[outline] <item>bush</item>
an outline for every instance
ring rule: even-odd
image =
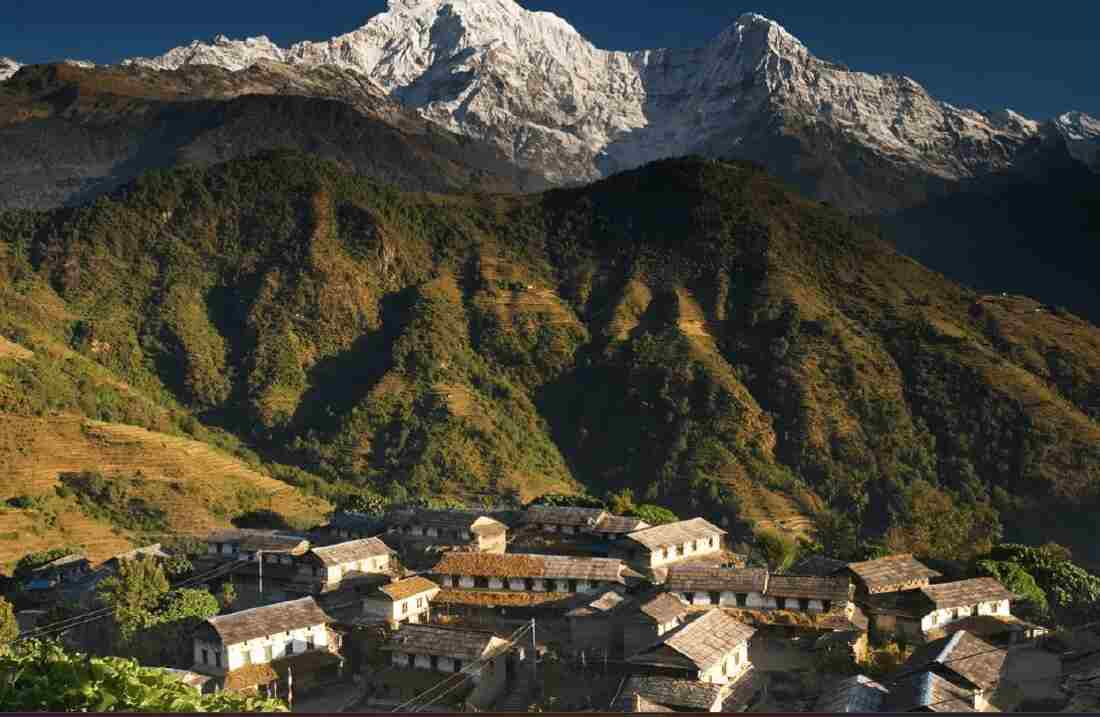
[[[679,517],[671,511],[663,507],[650,504],[643,504],[628,511],[627,515],[638,518],[653,526],[662,525],[679,521]]]
[[[776,531],[764,529],[757,532],[755,549],[772,571],[779,572],[789,568],[797,557],[799,550],[797,542],[789,536],[781,534]]]

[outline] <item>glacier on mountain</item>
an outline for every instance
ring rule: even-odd
[[[390,0],[388,9],[355,31],[321,42],[303,42],[284,49],[265,37],[235,40],[220,36],[210,43],[195,42],[154,58],[135,58],[125,62],[167,71],[191,64],[213,64],[237,72],[259,61],[342,68],[367,75],[384,94],[448,129],[494,143],[522,167],[535,168],[557,182],[587,181],[664,157],[695,153],[714,154],[752,141],[762,127],[828,130],[885,158],[946,179],[958,179],[1010,166],[1018,150],[1039,138],[1044,127],[1010,110],[983,114],[938,101],[908,77],[862,73],[819,59],[779,24],[757,13],[744,14],[703,48],[622,52],[597,49],[566,21],[550,13],[527,11],[512,0]],[[1095,120],[1083,115],[1066,123],[1085,138],[1074,152],[1095,159]]]

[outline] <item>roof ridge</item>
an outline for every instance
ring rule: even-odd
[[[317,604],[313,596],[307,596],[296,600],[286,601],[256,606],[249,608],[222,615],[217,615],[207,619],[212,623],[221,620],[238,617],[261,610],[272,608],[285,608],[288,606],[309,601]]]
[[[958,646],[964,635],[969,634],[964,630],[959,630],[952,635],[947,641],[944,646],[932,661],[944,665],[946,659]]]

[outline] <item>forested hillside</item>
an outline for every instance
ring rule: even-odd
[[[77,209],[0,214],[0,411],[10,416],[77,415],[247,445],[280,476],[321,493],[333,484],[379,494],[446,495],[470,501],[486,495],[632,491],[642,501],[711,516],[735,530],[757,524],[807,523],[836,508],[866,540],[909,526],[908,510],[930,505],[929,491],[976,525],[999,513],[1010,537],[1059,540],[1097,558],[1090,514],[1100,496],[1100,330],[1072,315],[1018,296],[982,297],[903,257],[850,217],[797,195],[752,165],[688,159],[660,162],[586,187],[527,196],[406,194],[299,154],[270,153],[213,167],[152,172],[114,195]]]

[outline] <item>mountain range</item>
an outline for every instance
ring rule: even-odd
[[[347,168],[412,189],[440,191],[537,191],[548,186],[584,183],[661,158],[688,155],[756,161],[806,195],[853,213],[882,217],[885,235],[916,259],[977,289],[1026,293],[1100,321],[1100,293],[1085,268],[1096,259],[1097,229],[1089,214],[1100,197],[1100,121],[1076,111],[1040,122],[1007,110],[977,112],[939,101],[908,77],[862,73],[816,57],[781,25],[758,14],[744,14],[703,48],[624,52],[600,51],[560,17],[524,9],[512,0],[392,0],[388,10],[347,35],[280,48],[265,37],[235,40],[222,36],[106,68],[75,61],[23,70],[16,61],[0,61],[0,113],[0,207],[47,207],[81,202],[120,185],[149,168],[222,161],[268,148],[295,147],[339,161]],[[1028,215],[1009,219],[998,208],[1014,208],[1020,196],[1033,199]],[[1036,217],[1053,218],[1056,228],[1034,227]]]

